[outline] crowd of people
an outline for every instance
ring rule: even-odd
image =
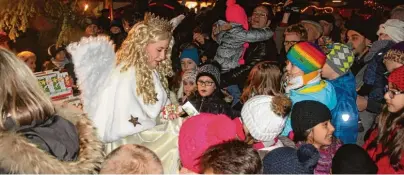
[[[41,68],[36,67],[37,56],[29,51],[14,53],[10,50],[5,33],[0,33],[0,150],[0,172],[4,173],[157,174],[167,173],[204,174],[404,174],[404,108],[404,6],[396,6],[387,17],[372,16],[368,18],[353,15],[349,20],[339,14],[321,13],[313,15],[298,14],[290,10],[294,1],[288,0],[281,12],[274,14],[271,6],[264,4],[257,5],[249,16],[243,6],[235,0],[219,0],[214,7],[201,9],[198,14],[188,11],[170,14],[130,11],[123,13],[120,20],[109,21],[106,10],[99,19],[88,19],[85,34],[80,41],[64,46],[51,45],[48,50],[50,58]],[[48,70],[66,72],[72,77],[83,105],[82,109],[60,101],[52,101],[40,87],[34,73]],[[170,4],[163,4],[161,8],[174,9]],[[150,7],[157,6],[151,2]]]

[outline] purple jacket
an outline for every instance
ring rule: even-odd
[[[340,140],[336,139],[334,139],[331,145],[323,148],[319,150],[320,154],[320,158],[316,167],[314,170],[314,174],[331,174],[332,160],[334,156],[337,151],[343,144]],[[296,144],[296,145],[299,149],[300,145],[305,144],[302,142],[300,142]]]

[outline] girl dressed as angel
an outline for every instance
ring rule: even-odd
[[[84,111],[88,113],[97,128],[99,137],[105,144],[107,153],[123,144],[141,144],[153,150],[161,158],[166,173],[175,173],[176,151],[171,155],[166,155],[176,150],[177,134],[181,119],[160,123],[162,109],[171,103],[168,96],[168,86],[167,77],[173,75],[170,57],[173,44],[172,33],[173,26],[170,22],[146,13],[144,21],[137,23],[129,32],[121,47],[115,55],[112,43],[105,37],[97,37],[83,38],[80,42],[71,44],[68,49],[72,56],[74,62],[79,85],[83,93]]]

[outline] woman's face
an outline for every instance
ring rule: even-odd
[[[190,95],[194,90],[196,87],[195,82],[187,80],[184,80],[183,82],[184,92],[185,96],[190,96]]]
[[[168,39],[166,40],[161,40],[154,43],[151,43],[146,46],[146,52],[148,56],[147,61],[148,66],[152,69],[154,69],[158,66],[160,62],[164,61],[166,58],[167,51],[169,46],[169,41]]]
[[[334,126],[331,123],[329,119],[328,121],[326,121],[316,125],[312,130],[308,137],[309,137],[309,142],[311,142],[316,148],[320,148],[323,146],[331,145],[333,137],[333,134],[335,130]]]
[[[388,89],[389,90],[385,93],[384,98],[385,98],[388,109],[388,111],[392,113],[396,113],[400,111],[404,108],[404,92],[395,88],[393,88],[393,84],[389,82]]]
[[[259,6],[254,9],[251,19],[251,26],[254,28],[262,28],[267,27],[269,23],[268,18],[268,13],[269,13],[266,7]]]
[[[289,61],[287,61],[287,65],[286,67],[287,73],[289,78],[294,78],[299,76],[303,76],[304,74],[304,73],[301,69],[294,65]]]
[[[66,57],[66,55],[65,51],[60,51],[56,54],[55,59],[55,60],[60,61],[64,61]]]
[[[212,95],[216,88],[215,82],[208,76],[201,76],[197,81],[197,86],[198,92],[202,97],[206,97]]]
[[[185,71],[195,70],[197,66],[195,62],[192,59],[188,58],[183,58],[181,61],[181,67],[182,71],[187,72]]]

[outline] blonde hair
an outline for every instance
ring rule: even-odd
[[[142,96],[144,104],[155,104],[157,100],[157,94],[155,91],[155,86],[153,82],[153,70],[148,67],[147,62],[147,57],[146,48],[148,44],[164,40],[170,40],[169,46],[166,55],[166,59],[159,64],[156,69],[159,75],[160,80],[166,92],[169,92],[167,77],[171,77],[173,73],[171,62],[171,52],[174,42],[172,38],[172,25],[167,21],[148,13],[145,17],[144,21],[138,23],[130,30],[126,39],[117,53],[117,64],[123,66],[121,71],[127,71],[127,68],[134,67],[136,72],[136,93]]]
[[[32,58],[36,59],[36,55],[32,52],[28,51],[23,51],[19,53],[18,52],[17,57],[23,60],[23,61],[27,61],[25,60]]]
[[[147,148],[143,146],[132,144],[126,144],[128,145],[123,145],[119,147],[113,151],[107,156],[105,161],[100,171],[100,174],[163,174],[163,169],[162,164],[160,160],[154,152]]]
[[[12,53],[0,47],[0,97],[0,108],[1,114],[0,130],[9,130],[4,124],[7,118],[8,117],[12,117],[18,126],[28,125],[32,123],[33,120],[46,120],[51,115],[55,113],[54,108],[50,99],[40,87],[36,78],[30,69]]]

